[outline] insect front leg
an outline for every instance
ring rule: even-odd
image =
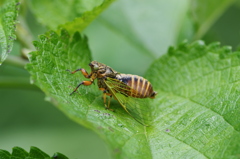
[[[78,85],[71,94],[70,92],[70,96],[71,95],[75,92],[76,92],[78,88],[82,85],[88,86],[92,84],[94,82],[92,81],[82,81],[82,82],[78,84]]]
[[[70,92],[70,96],[71,95],[75,92],[76,92],[78,88],[82,85],[88,86],[92,84],[94,80],[95,78],[94,79],[90,77],[92,76],[92,73],[88,74],[86,70],[82,68],[79,69],[78,69],[74,71],[66,70],[67,71],[71,73],[72,74],[76,73],[77,71],[81,71],[81,73],[85,76],[83,77],[90,78],[91,78],[91,80],[89,81],[83,81],[80,83],[78,85],[71,94]]]
[[[86,70],[82,68],[78,69],[74,71],[71,71],[67,69],[66,71],[70,72],[72,74],[76,73],[77,71],[81,71],[81,72],[86,78],[90,78],[91,76],[91,74],[88,74]]]

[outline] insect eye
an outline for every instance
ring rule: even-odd
[[[96,65],[95,64],[93,68],[95,69],[93,70],[98,70],[100,68]]]

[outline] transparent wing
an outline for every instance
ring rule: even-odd
[[[114,97],[120,104],[126,112],[136,120],[136,121],[145,126],[148,126],[150,121],[150,109],[148,103],[148,99],[144,99],[131,97],[131,95],[134,91],[128,86],[124,83],[116,79],[111,78],[107,77],[109,78],[106,78],[105,83],[109,89],[109,90]]]

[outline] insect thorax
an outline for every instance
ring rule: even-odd
[[[104,81],[105,80],[109,77],[112,78],[116,79],[116,77],[119,73],[108,66],[100,63],[98,63],[99,69],[97,72],[97,76],[98,86],[99,88],[103,88],[108,91],[108,88]]]

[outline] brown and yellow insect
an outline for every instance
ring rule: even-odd
[[[155,98],[156,94],[158,93],[154,91],[152,86],[150,82],[141,76],[128,74],[122,74],[114,70],[110,67],[104,64],[100,63],[96,61],[92,61],[89,65],[91,67],[91,71],[90,75],[85,69],[81,68],[71,72],[72,71],[66,70],[73,74],[79,71],[87,78],[91,78],[90,79],[89,81],[83,81],[80,83],[78,85],[70,95],[77,91],[78,88],[82,85],[88,86],[92,84],[96,78],[99,89],[103,91],[103,98],[106,109],[110,109],[110,101],[112,97],[112,96],[117,100],[127,113],[135,119],[135,120],[144,125],[144,121],[141,120],[142,116],[137,113],[134,113],[136,107],[136,103],[131,99],[142,98]],[[108,105],[106,99],[106,98],[107,94],[110,98],[108,101]],[[132,115],[135,114],[137,115]]]

